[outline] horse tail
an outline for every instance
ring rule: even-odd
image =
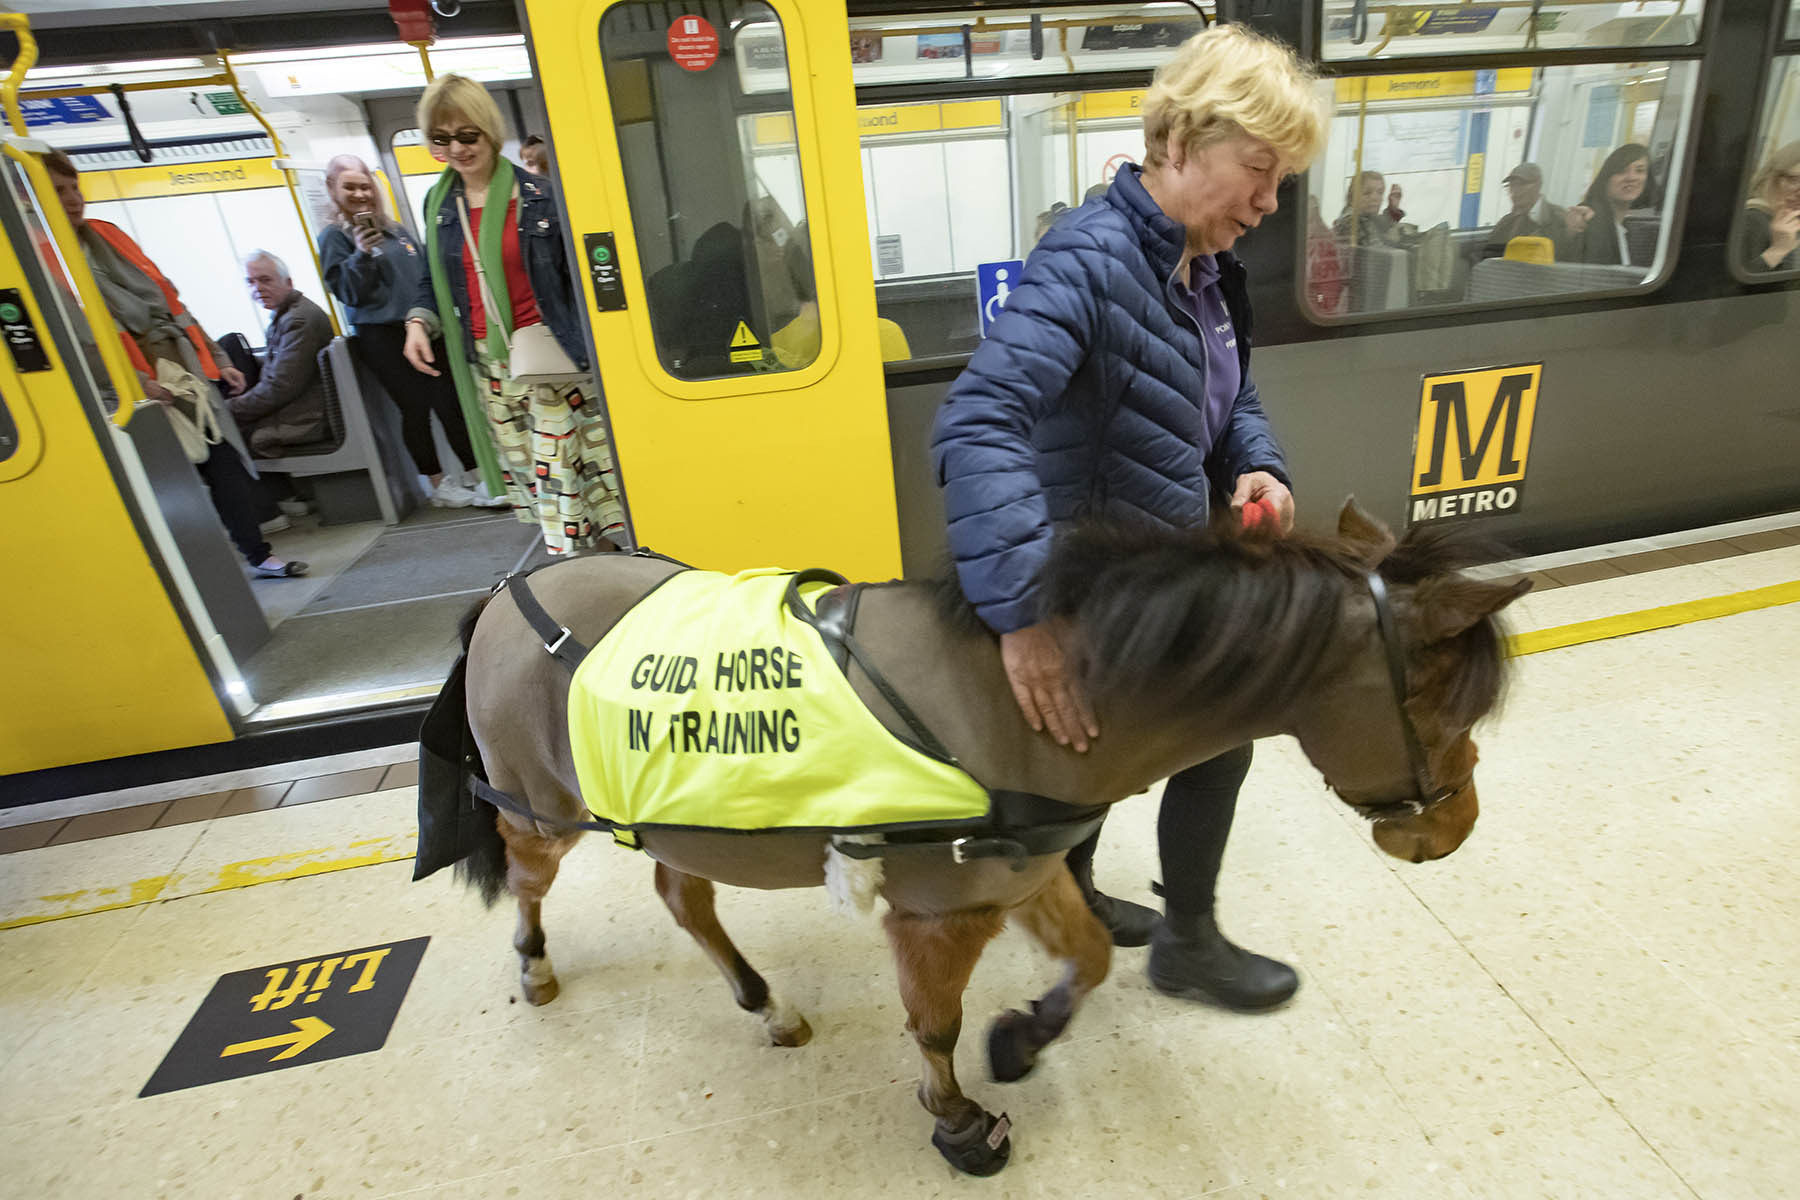
[[[465,654],[469,650],[474,632],[482,613],[493,598],[493,593],[483,597],[467,610],[460,620],[458,630],[461,645]]]
[[[466,835],[467,855],[455,863],[453,873],[455,878],[467,885],[477,889],[485,906],[490,907],[495,903],[504,887],[508,870],[506,846],[497,823],[502,819],[498,810],[482,803],[474,814],[473,827]]]
[[[454,863],[453,874],[456,879],[478,890],[484,904],[490,907],[495,903],[504,887],[507,873],[506,845],[499,829],[500,812],[489,804],[473,799],[465,801],[473,809],[461,813],[463,828],[459,831],[458,848],[464,855]],[[458,634],[463,653],[468,653],[479,619],[494,596],[491,592],[468,609],[459,621]],[[472,737],[467,732],[467,719],[465,714],[464,722],[468,748],[473,749]],[[485,781],[485,771],[477,765],[477,772]]]

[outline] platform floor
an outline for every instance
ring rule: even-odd
[[[1014,930],[995,941],[970,986],[958,1072],[971,1096],[1016,1120],[1012,1165],[991,1181],[957,1176],[928,1145],[929,1121],[912,1096],[918,1070],[877,922],[836,917],[818,892],[721,892],[720,915],[747,957],[810,1019],[817,1037],[802,1050],[773,1050],[653,894],[646,860],[591,839],[570,857],[544,912],[563,995],[541,1010],[519,1001],[508,903],[488,912],[445,875],[409,883],[414,794],[401,755],[356,767],[352,782],[279,782],[255,803],[226,788],[6,831],[11,853],[0,859],[0,1191],[16,1196],[849,1197],[1462,1197],[1752,1200],[1795,1195],[1800,1172],[1800,891],[1800,604],[1786,604],[1522,657],[1504,713],[1480,732],[1483,817],[1468,845],[1445,861],[1414,866],[1385,859],[1288,741],[1261,743],[1222,873],[1221,914],[1230,934],[1299,968],[1302,990],[1280,1011],[1250,1017],[1165,999],[1146,985],[1143,950],[1119,951],[1111,978],[1023,1084],[988,1083],[981,1044],[991,1016],[1043,992],[1055,970]],[[381,1050],[140,1099],[138,1094],[221,974],[426,935],[431,941]],[[1537,629],[1800,580],[1800,545],[1560,586],[1520,602],[1515,629]],[[1102,888],[1143,900],[1154,868],[1154,800],[1138,797],[1115,812],[1097,863]],[[152,819],[108,837],[69,825],[148,809]]]

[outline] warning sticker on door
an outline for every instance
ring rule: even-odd
[[[730,360],[735,363],[760,361],[763,356],[761,345],[745,320],[740,319],[730,343]]]

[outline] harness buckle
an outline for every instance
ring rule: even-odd
[[[978,859],[1007,858],[1013,871],[1023,871],[1027,864],[1028,853],[1020,842],[1006,838],[978,838],[964,836],[956,839],[949,844],[954,863],[962,865]]]
[[[545,650],[553,656],[557,654],[564,644],[572,635],[568,627],[560,627],[560,634],[553,643],[544,643]]]

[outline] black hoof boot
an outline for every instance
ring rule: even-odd
[[[1140,947],[1149,942],[1160,915],[1154,909],[1094,891],[1088,899],[1089,908],[1110,933],[1114,946],[1123,948]]]
[[[1206,1001],[1238,1011],[1251,1012],[1272,1008],[1285,1002],[1296,992],[1300,979],[1289,965],[1239,948],[1220,933],[1210,914],[1189,920],[1173,917],[1155,929],[1148,967],[1149,981],[1160,991],[1176,997]]]
[[[978,1176],[991,1176],[1005,1167],[1010,1158],[1010,1120],[1004,1113],[997,1118],[983,1111],[978,1118],[962,1129],[946,1134],[940,1124],[933,1132],[932,1142],[948,1162],[962,1172]]]
[[[990,1030],[988,1048],[991,1075],[994,1081],[1004,1083],[1015,1082],[1024,1078],[1034,1069],[1039,1048],[1033,1044],[1031,1027],[1033,1019],[1029,1014],[1015,1010],[1008,1010],[996,1019]]]

